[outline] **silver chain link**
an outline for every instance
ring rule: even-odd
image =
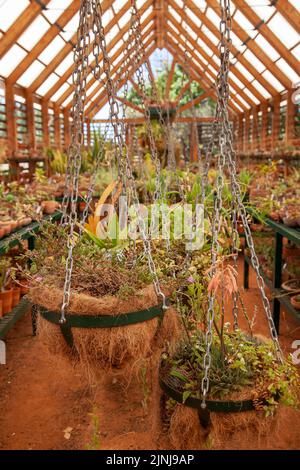
[[[279,361],[283,362],[283,357],[276,330],[271,312],[270,304],[265,292],[265,285],[260,272],[259,262],[255,250],[251,231],[248,223],[246,210],[242,200],[241,191],[237,178],[236,163],[236,153],[233,148],[233,136],[229,120],[228,110],[229,90],[228,80],[231,37],[230,39],[231,26],[230,0],[220,0],[221,11],[220,32],[221,38],[219,46],[221,63],[216,83],[216,88],[218,99],[216,114],[219,122],[214,129],[219,129],[219,147],[220,153],[218,159],[217,192],[214,203],[214,212],[212,224],[212,264],[211,277],[215,272],[219,247],[218,238],[221,226],[222,190],[224,185],[223,176],[224,165],[228,165],[230,173],[230,178],[234,209],[232,222],[233,226],[234,250],[236,250],[237,236],[236,224],[237,210],[240,214],[244,227],[246,239],[251,253],[251,261],[256,274],[257,282],[262,298],[264,310],[266,314],[272,339],[274,343],[277,355]],[[202,408],[206,408],[206,399],[209,389],[209,373],[211,365],[211,349],[213,334],[212,336],[214,316],[214,293],[209,294],[209,305],[207,315],[206,350],[204,357],[203,364],[204,373],[201,386],[202,392]],[[234,310],[234,317],[235,327],[237,327],[237,312]],[[233,256],[237,256],[236,251]]]

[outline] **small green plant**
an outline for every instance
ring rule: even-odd
[[[100,428],[100,420],[96,410],[95,407],[92,413],[90,413],[91,418],[92,430],[91,442],[90,440],[90,442],[86,444],[86,450],[100,450],[101,448],[100,438],[99,434]]]

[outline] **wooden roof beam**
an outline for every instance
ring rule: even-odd
[[[49,76],[54,71],[73,49],[73,47],[77,42],[77,32],[73,36],[64,47],[47,66],[29,87],[32,92],[35,92]],[[102,9],[103,14],[108,10],[111,5],[111,2],[103,2]],[[117,16],[119,17],[121,10],[124,13],[130,6],[130,0],[120,11]],[[73,66],[68,69],[68,70],[73,69]],[[114,21],[112,19],[111,23]],[[72,70],[70,74],[71,76]]]
[[[176,63],[176,61],[174,57],[173,59],[169,73],[168,78],[166,85],[165,94],[165,99],[168,100],[172,83],[173,81],[175,69]]]
[[[287,0],[277,0],[275,6],[278,11],[290,24],[297,32],[299,30],[300,20],[300,14],[292,4]]]
[[[216,78],[208,68],[195,53],[195,52],[188,47],[186,45],[180,36],[176,32],[171,30],[168,28],[169,31],[172,36],[175,37],[176,41],[186,48],[196,63],[201,64],[202,68],[212,77],[212,83],[215,83],[215,78]],[[256,105],[235,83],[231,78],[228,81],[232,88],[235,89],[246,102],[250,107]],[[203,56],[218,74],[218,68],[216,63],[207,55],[202,51]],[[196,49],[200,52],[198,44],[190,36],[189,41],[193,46]],[[243,103],[236,97],[236,100],[241,108],[246,110],[247,109]],[[170,21],[176,23],[175,25],[180,31],[182,27],[170,17]]]
[[[18,40],[18,39],[23,33],[38,16],[43,10],[51,0],[43,0],[43,3],[31,2],[29,6],[21,13],[14,22],[9,28],[1,39],[0,42],[0,60]]]
[[[244,0],[235,0],[235,5],[245,16],[258,30],[279,54],[295,71],[300,76],[300,63],[296,58],[283,44],[271,30],[266,23],[261,20],[261,19],[255,12]],[[299,21],[298,30],[300,23],[300,19]]]
[[[188,25],[207,45],[213,52],[215,54],[219,57],[219,50],[217,46],[213,44],[211,40],[200,31],[189,18],[185,12],[182,13],[184,20]],[[236,68],[231,67],[231,71],[251,92],[257,99],[261,102],[265,101],[265,99],[258,91],[244,76],[240,71]],[[197,46],[198,51],[210,64],[212,61],[211,57],[206,54],[202,49],[200,49],[199,45],[194,41]],[[181,34],[186,33],[182,25],[180,25],[180,29]],[[219,31],[215,34],[219,37]],[[178,28],[178,23],[176,23],[176,27]],[[277,90],[273,89],[274,93]],[[173,1],[169,2],[173,4]],[[239,91],[241,89],[238,87]]]
[[[124,46],[122,45],[115,53],[111,59],[111,62],[115,62],[118,58],[123,55],[122,59],[118,63],[114,68],[114,73],[122,68],[122,64],[124,61]],[[57,102],[61,105],[74,90],[72,85],[62,96]],[[153,26],[150,26],[150,28],[146,29],[142,37],[144,40],[153,30]],[[93,76],[88,82],[86,87],[86,91],[97,81]],[[101,86],[95,88],[91,94],[89,98],[95,95],[103,85],[99,85]],[[148,19],[146,19],[142,26],[142,31],[147,23],[148,25]],[[72,105],[70,102],[66,108],[70,109]],[[100,63],[102,59],[102,54],[99,58]],[[110,48],[108,48],[109,53]],[[146,43],[149,44],[149,41]]]
[[[269,93],[274,96],[278,94],[278,92],[265,78],[261,76],[252,64],[231,44],[231,51],[234,56],[238,56],[238,60]],[[185,0],[186,4],[189,8],[193,8],[195,13],[206,27],[219,39],[220,32],[218,28],[214,24],[198,7],[195,7],[195,4],[189,0]],[[236,67],[232,67],[231,71],[247,86],[251,85],[248,79],[243,76],[242,77],[238,76]],[[199,28],[199,35],[203,41],[203,39],[200,35],[201,32]],[[170,5],[174,0],[169,0]],[[254,95],[256,96],[254,92],[251,90]],[[262,103],[264,99],[262,96]],[[207,43],[207,37],[205,41]],[[219,10],[219,4],[218,7]]]
[[[68,79],[72,76],[73,70],[73,65],[68,68],[68,69],[46,94],[47,99],[50,99]],[[107,47],[109,52],[115,45],[118,41],[122,39],[125,34],[129,31],[130,25],[130,20],[119,32],[116,36],[112,39]],[[155,15],[153,11],[146,19],[143,24],[146,26],[151,22]],[[106,26],[105,30],[106,34],[115,24],[114,19]],[[150,6],[153,0],[148,0],[145,5]],[[130,4],[129,0],[124,7],[129,8]],[[94,67],[94,62],[90,65]],[[72,89],[72,86],[66,91]]]
[[[99,96],[98,100],[99,100],[96,106],[94,105],[89,107],[86,112],[86,116],[92,118],[99,110],[103,108],[103,106],[107,103],[108,99],[107,93],[105,89],[104,92]],[[157,47],[157,46],[156,42],[153,46],[152,45],[146,54],[147,58],[148,57],[152,54]],[[116,92],[118,92],[120,88],[125,84],[126,79],[122,79],[118,84],[118,86]],[[144,61],[142,61],[138,64],[136,64],[130,73],[132,75],[134,74],[136,70]],[[148,40],[150,44],[156,36],[155,34]]]
[[[246,44],[249,49],[265,66],[284,86],[286,88],[290,88],[292,85],[291,81],[285,75],[271,60],[261,47],[252,39],[249,37],[247,32],[240,28],[239,24],[232,17],[232,29],[242,42]],[[219,12],[220,5],[218,0],[207,0],[208,7],[209,6]],[[276,91],[276,96],[278,93]]]
[[[62,28],[72,19],[74,15],[74,11],[78,10],[80,6],[80,0],[74,0],[71,4],[69,9],[66,9],[62,15],[58,19],[46,32],[38,42],[33,48],[18,65],[10,75],[8,79],[11,83],[16,83],[17,81],[23,74],[28,68],[38,57],[43,51],[52,41],[57,35],[59,30],[58,27]]]

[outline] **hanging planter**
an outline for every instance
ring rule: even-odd
[[[238,435],[244,441],[243,433],[247,432],[254,448],[256,440],[266,434],[274,425],[274,421],[281,416],[282,404],[296,404],[296,394],[297,374],[290,362],[281,365],[269,358],[274,355],[274,349],[271,343],[248,337],[239,330],[233,332],[227,332],[224,336],[226,352],[224,356],[218,335],[214,334],[211,352],[211,365],[210,388],[206,403],[206,409],[202,409],[201,383],[203,378],[203,363],[205,352],[205,337],[203,333],[197,333],[188,340],[183,340],[173,355],[164,355],[161,362],[159,380],[164,395],[162,401],[165,426],[172,444],[176,449],[197,448],[206,447],[208,433],[215,448],[227,446],[230,438],[238,440]],[[280,411],[277,416],[278,407]]]
[[[61,325],[59,322],[63,291],[54,287],[44,285],[31,288],[27,298],[40,307],[39,325],[38,332],[53,354],[62,351],[66,353],[78,355],[91,363],[108,364],[119,367],[129,360],[136,360],[147,357],[160,337],[170,340],[175,336],[178,330],[178,324],[176,312],[171,308],[164,312],[152,285],[144,287],[126,299],[122,299],[116,296],[108,295],[98,298],[84,294],[72,293],[65,324]]]

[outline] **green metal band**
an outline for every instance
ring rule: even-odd
[[[158,305],[147,309],[135,312],[115,315],[81,315],[67,314],[66,317],[67,321],[66,324],[71,328],[109,328],[126,326],[143,322],[148,321],[156,317],[163,318],[163,312],[162,305]],[[57,325],[62,326],[59,322],[60,314],[56,312],[49,311],[41,306],[40,311],[43,318],[48,321]]]
[[[207,409],[212,412],[236,412],[249,411],[254,410],[253,400],[229,401],[206,400]],[[173,399],[179,403],[183,404],[183,394],[173,388],[168,384],[160,376],[159,383],[161,388],[169,397]],[[202,411],[201,407],[202,399],[190,396],[186,400],[183,405],[199,410],[197,411]]]

